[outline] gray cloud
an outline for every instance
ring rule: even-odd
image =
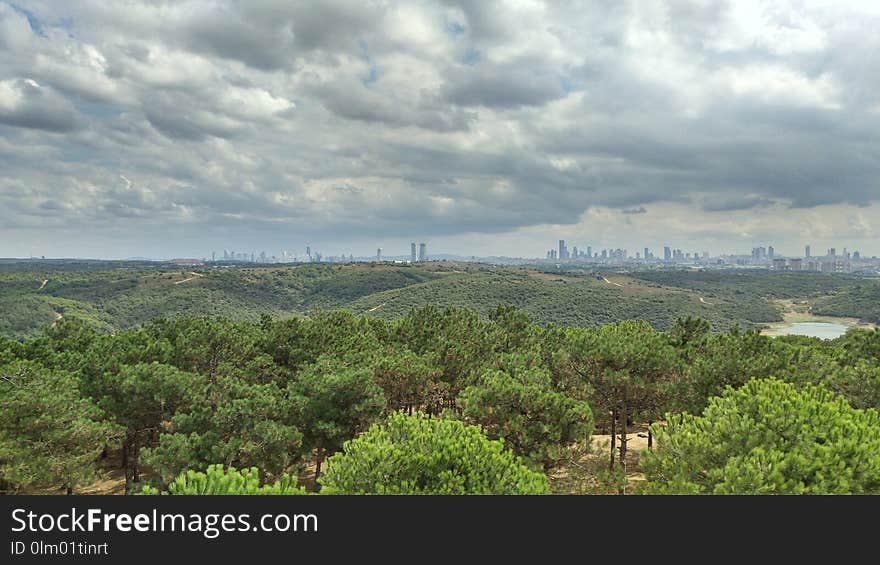
[[[505,108],[513,108],[523,106],[540,106],[548,102],[565,96],[561,78],[552,72],[545,71],[541,61],[515,61],[505,65],[479,64],[454,70],[449,75],[449,79],[444,92],[446,98],[452,103],[463,106],[481,106]]]
[[[71,103],[50,88],[39,84],[31,79],[12,80],[0,81],[0,123],[23,128],[29,128],[54,132],[68,132],[78,127],[77,111]]]
[[[879,222],[880,132],[880,71],[873,62],[880,12],[847,2],[818,10],[799,2],[760,3],[664,1],[647,6],[634,0],[593,2],[331,1],[212,0],[107,2],[0,1],[0,241],[9,242],[76,230],[58,241],[125,254],[132,241],[148,241],[154,251],[185,242],[193,252],[237,242],[278,247],[291,238],[375,247],[382,237],[497,242],[496,253],[542,252],[545,242],[523,243],[530,237],[554,239],[546,230],[597,230],[582,237],[624,238],[640,231],[730,245],[768,233],[765,227],[727,223],[722,218],[775,213],[779,231],[800,238],[802,225],[787,217],[807,218],[821,207],[853,220],[834,224],[834,229],[864,239]],[[0,244],[0,255],[17,252]]]

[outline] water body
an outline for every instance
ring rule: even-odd
[[[786,327],[780,329],[779,332],[784,335],[802,335],[824,339],[833,339],[842,336],[849,328],[845,325],[836,323],[816,322],[800,322],[793,323]]]

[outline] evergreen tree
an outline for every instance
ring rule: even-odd
[[[663,334],[657,332],[644,322],[622,322],[588,330],[572,330],[569,334],[567,357],[565,363],[569,370],[584,381],[592,391],[591,398],[596,413],[610,414],[612,442],[609,467],[614,467],[615,431],[619,432],[620,450],[620,461],[625,464],[627,449],[627,429],[630,418],[639,417],[650,419],[657,416],[667,403],[669,386],[677,379],[681,369],[678,356]]]
[[[501,438],[517,454],[542,466],[546,471],[565,456],[574,444],[580,444],[583,451],[588,449],[593,428],[592,413],[587,402],[577,400],[557,391],[553,390],[549,373],[544,369],[519,366],[506,371],[494,370],[487,372],[478,384],[466,388],[458,397],[459,406],[466,421],[481,425],[491,439]]]
[[[641,466],[647,479],[641,490],[648,493],[765,494],[848,494],[880,493],[880,416],[876,411],[853,409],[846,401],[819,387],[809,386],[799,392],[792,384],[773,379],[751,381],[739,389],[728,388],[722,397],[712,398],[701,416],[686,414],[668,416],[666,427],[654,426],[658,444],[655,450],[642,452]]]
[[[410,417],[402,412],[391,415],[386,424],[375,425],[358,438],[346,442],[343,451],[328,459],[327,470],[320,480],[325,494],[548,494],[549,488],[546,476],[527,468],[501,441],[488,439],[478,427],[466,425],[459,421],[440,419],[418,412]]]
[[[295,476],[286,474],[280,476],[271,484],[261,484],[259,469],[253,467],[239,470],[234,467],[225,468],[221,465],[210,465],[205,472],[189,470],[178,475],[161,494],[180,495],[299,495],[306,494],[305,490],[296,486],[297,480]],[[159,490],[154,487],[144,486],[139,494],[146,495],[154,495],[159,494]]]
[[[62,487],[69,495],[79,486],[94,478],[96,474],[96,462],[105,445],[118,440],[121,430],[113,424],[105,420],[102,411],[89,400],[80,396],[75,378],[67,372],[47,369],[34,362],[17,361],[0,367],[0,483],[13,492],[36,487]]]
[[[316,477],[320,476],[322,464],[325,457],[341,449],[344,442],[364,430],[380,416],[385,406],[385,401],[381,388],[374,382],[370,370],[365,367],[349,367],[337,360],[322,358],[298,375],[295,381],[290,384],[289,391],[300,411],[298,417],[305,447],[315,450],[316,464]]]

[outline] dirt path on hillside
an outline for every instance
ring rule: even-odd
[[[619,283],[613,282],[607,279],[606,277],[602,276],[602,280],[607,283],[613,285],[620,287],[621,287],[625,286]]]
[[[190,273],[190,278],[182,279],[184,280],[174,282],[173,284],[177,285],[193,280],[197,278],[204,277],[204,275],[198,273],[192,272]]]
[[[51,325],[52,328],[55,328],[60,320],[64,317],[63,316],[60,312],[56,311],[53,311],[54,316],[54,320],[52,324]]]
[[[41,284],[39,288],[38,287],[38,291],[43,289],[49,281],[48,279],[45,279],[41,281]]]
[[[383,303],[379,305],[369,309],[365,312],[373,312],[377,310],[386,305],[386,303]]]
[[[701,296],[699,297],[698,297],[700,302],[707,305],[715,305],[715,303],[712,303],[707,301]]]

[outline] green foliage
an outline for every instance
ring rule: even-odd
[[[17,361],[0,367],[0,481],[13,491],[37,487],[63,487],[70,493],[78,486],[94,478],[96,471],[96,462],[104,447],[118,439],[120,431],[115,425],[103,420],[102,411],[88,399],[80,396],[74,376],[66,372],[48,370],[36,363],[24,361]]]
[[[853,277],[811,272],[800,272],[782,273],[748,269],[744,270],[709,270],[701,271],[677,270],[644,271],[633,273],[633,277],[659,285],[696,291],[709,298],[735,297],[740,301],[748,301],[755,297],[767,297],[777,299],[787,299],[825,296],[857,284],[860,279]]]
[[[853,409],[846,401],[819,387],[809,386],[799,392],[792,384],[772,379],[751,381],[738,389],[728,388],[722,397],[713,398],[701,416],[669,414],[667,427],[654,426],[657,445],[656,450],[643,452],[641,465],[647,479],[642,491],[649,493],[764,494],[843,494],[880,493],[880,416],[876,411]]]
[[[457,421],[434,418],[420,412],[412,416],[397,413],[390,416],[386,424],[374,426],[358,438],[345,442],[344,451],[328,459],[326,472],[320,481],[326,494],[545,494],[550,492],[545,475],[530,470],[498,440],[488,440],[479,428]]]
[[[573,375],[585,381],[592,389],[591,397],[596,408],[605,412],[626,409],[628,414],[650,417],[665,406],[667,385],[675,380],[681,369],[678,355],[664,335],[655,331],[646,322],[622,322],[588,330],[573,329],[569,331],[568,351],[565,365]]]
[[[488,371],[477,384],[470,386],[460,393],[457,400],[466,421],[481,425],[491,439],[501,438],[516,454],[539,464],[546,470],[565,457],[574,444],[581,444],[582,449],[587,449],[593,429],[592,413],[589,404],[553,390],[549,373],[546,369],[524,367],[520,365],[514,369]]]
[[[734,333],[710,336],[703,339],[686,343],[681,353],[687,361],[684,377],[675,384],[675,390],[671,395],[673,400],[671,408],[698,413],[705,407],[710,398],[721,395],[728,386],[739,387],[752,378],[769,376],[781,368],[781,362],[773,347],[772,339],[750,332],[744,334]]]
[[[855,408],[880,407],[880,331],[853,330],[831,342],[796,336],[768,338],[747,329],[777,311],[766,299],[804,293],[809,301],[837,295],[867,280],[809,274],[729,273],[743,290],[716,273],[609,274],[621,287],[585,271],[520,269],[434,262],[417,265],[304,265],[292,267],[199,269],[202,278],[169,266],[84,264],[45,267],[0,265],[0,302],[26,305],[37,322],[45,305],[65,313],[56,324],[23,341],[0,340],[0,367],[12,367],[28,384],[4,396],[0,436],[5,440],[0,486],[23,491],[84,483],[94,470],[97,453],[106,446],[113,462],[120,447],[129,491],[136,490],[141,479],[163,486],[188,470],[202,470],[213,464],[258,468],[270,481],[321,463],[382,418],[403,409],[479,425],[530,466],[552,470],[554,488],[575,492],[605,492],[623,484],[625,472],[595,457],[581,458],[594,419],[606,432],[610,423],[620,434],[669,410],[701,414],[713,398],[754,378],[776,377],[802,390],[818,384],[842,396]],[[414,488],[455,490],[469,483],[438,463],[443,485],[416,482]],[[414,474],[433,456],[418,455],[401,468]],[[167,306],[180,312],[138,325],[156,312],[168,314]],[[468,442],[451,433],[443,443]],[[403,482],[391,484],[392,492],[406,492]],[[193,317],[188,314],[218,313],[226,317]],[[317,309],[343,306],[362,312]],[[26,325],[19,338],[40,327]],[[600,325],[623,318],[644,319]],[[28,313],[12,306],[15,317]],[[715,332],[739,321],[729,332]]]
[[[670,408],[700,413],[712,397],[721,395],[728,386],[739,387],[750,379],[775,377],[803,387],[812,384],[819,384],[842,395],[855,407],[880,407],[880,367],[872,358],[870,343],[875,331],[852,330],[844,337],[831,342],[800,336],[790,336],[771,338],[751,332],[709,336],[689,343],[679,351],[686,362],[686,369],[682,377],[672,385]]]
[[[841,349],[843,360],[848,363],[868,359],[880,365],[880,328],[871,330],[855,329],[849,330],[845,335],[835,340],[835,345]]]
[[[238,470],[234,467],[225,468],[221,465],[209,465],[206,472],[187,471],[177,476],[161,494],[180,495],[301,495],[306,494],[305,490],[297,486],[297,477],[286,474],[279,476],[272,484],[261,484],[259,470],[255,467]],[[154,495],[159,494],[159,490],[154,487],[144,486],[139,494],[146,495]]]
[[[815,302],[814,310],[870,318],[880,300],[875,296],[880,285],[859,278],[806,273],[657,271],[629,273],[621,288],[582,268],[554,270],[435,262],[416,265],[310,264],[287,266],[199,266],[193,271],[171,264],[110,262],[48,262],[0,264],[0,335],[22,338],[34,336],[53,323],[56,311],[67,320],[79,320],[108,333],[142,325],[158,317],[225,317],[231,320],[258,322],[263,314],[279,319],[310,315],[314,311],[345,309],[384,319],[397,319],[425,306],[468,308],[509,327],[512,348],[523,334],[515,334],[529,317],[539,325],[554,324],[589,327],[625,320],[643,319],[659,330],[669,330],[680,317],[704,318],[714,331],[725,331],[735,323],[748,330],[782,318],[769,299],[803,297]],[[519,319],[509,318],[513,306]]]
[[[398,338],[417,354],[433,358],[440,373],[440,379],[444,386],[446,394],[443,402],[444,406],[453,407],[455,397],[460,390],[478,378],[486,361],[493,358],[496,349],[492,340],[492,326],[478,315],[476,311],[457,308],[440,309],[433,306],[428,306],[417,310],[413,310],[396,324]]]
[[[861,281],[855,284],[847,286],[834,295],[817,300],[813,307],[813,312],[819,315],[851,317],[858,318],[871,323],[880,324],[880,282],[874,281]]]
[[[401,351],[389,350],[375,362],[372,369],[375,382],[382,388],[387,404],[386,408],[389,413],[400,410],[411,410],[424,407],[432,411],[438,411],[444,397],[440,370],[434,355],[418,355],[407,349]]]
[[[166,433],[160,435],[158,445],[141,450],[141,458],[166,482],[187,469],[204,468],[213,462],[220,461],[224,464],[242,467],[256,466],[273,476],[279,475],[300,459],[303,447],[303,435],[296,424],[297,405],[288,396],[286,391],[273,383],[251,384],[232,373],[215,376],[194,392],[192,404],[187,411],[176,414],[171,420]]]
[[[368,427],[384,410],[385,400],[381,389],[375,382],[369,369],[365,367],[349,367],[338,361],[320,358],[316,363],[298,375],[289,387],[290,396],[297,405],[299,412],[298,420],[303,432],[304,446],[316,450],[319,469],[316,474],[320,474],[320,465],[326,453],[333,453],[342,448],[343,443]]]
[[[705,339],[710,334],[711,328],[709,323],[702,319],[689,316],[678,318],[668,332],[669,337],[674,346],[683,347],[691,343]]]

